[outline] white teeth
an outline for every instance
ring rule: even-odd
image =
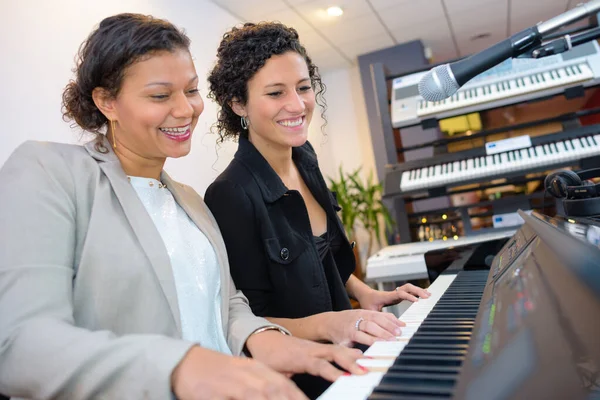
[[[299,119],[294,120],[290,120],[280,121],[279,124],[280,124],[287,127],[293,127],[298,126],[302,124],[303,118],[301,117],[297,118]]]
[[[190,126],[188,125],[184,127],[174,128],[159,128],[161,131],[167,133],[171,135],[181,135],[185,134],[188,130]]]

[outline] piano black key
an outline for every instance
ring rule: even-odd
[[[447,374],[426,374],[414,372],[392,372],[382,380],[383,384],[389,383],[410,385],[417,387],[424,385],[427,386],[439,388],[443,387],[450,388],[455,384],[455,379]]]
[[[431,400],[431,396],[419,396],[412,394],[407,395],[403,395],[395,393],[373,393],[367,398],[370,400]]]
[[[437,398],[448,398],[452,395],[450,389],[438,388],[433,387],[429,389],[424,385],[414,386],[410,387],[406,386],[402,387],[392,384],[381,383],[377,388],[375,393],[388,393],[392,395],[394,399],[400,398],[398,396],[402,395],[411,396],[408,398],[414,399],[418,395],[425,396],[429,396],[430,400],[433,395]]]
[[[424,357],[431,355],[435,355],[440,354],[441,350],[445,355],[452,356],[459,356],[466,357],[468,351],[463,349],[442,349],[438,348],[426,349],[411,347],[406,347],[402,352],[403,354],[410,355],[414,355]]]
[[[426,320],[421,323],[420,328],[429,327],[446,326],[450,325],[460,327],[469,328],[473,328],[473,321],[469,319],[461,318],[455,318],[449,322],[439,321]]]
[[[468,344],[471,337],[466,335],[450,337],[440,336],[422,336],[415,334],[411,339],[411,343],[413,340],[415,344],[422,343],[445,344]]]
[[[440,366],[418,365],[392,365],[387,371],[394,372],[421,372],[443,374],[454,375],[460,373],[460,367],[448,366]]]

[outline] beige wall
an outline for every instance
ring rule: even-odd
[[[324,121],[317,115],[313,119],[309,134],[309,139],[314,146],[318,154],[320,167],[325,177],[332,177],[337,179],[339,175],[339,166],[342,165],[345,171],[349,172],[361,166],[364,180],[371,171],[376,178],[374,157],[366,110],[358,66],[350,68],[337,70],[324,73],[322,78],[327,87],[326,99],[328,106],[326,114],[328,123],[325,127],[325,135],[320,131]],[[357,233],[363,269],[365,265],[368,238],[367,233],[359,229]]]
[[[361,166],[365,177],[369,171],[374,171],[374,161],[371,140],[368,126],[366,110],[359,74],[358,67],[325,72],[322,78],[327,87],[326,98],[328,106],[326,114],[328,122],[325,128],[325,135],[320,131],[324,121],[316,114],[310,128],[309,138],[317,151],[321,168],[325,176],[337,177],[340,164],[347,172]]]
[[[2,113],[2,122],[0,154],[0,166],[18,145],[27,140],[38,140],[76,143],[79,139],[81,130],[71,130],[68,124],[61,120],[60,106],[62,90],[72,76],[75,55],[80,44],[104,17],[121,12],[134,12],[150,14],[167,19],[186,30],[192,41],[192,50],[200,80],[200,89],[204,99],[207,92],[205,77],[212,66],[218,44],[223,33],[239,21],[206,0],[107,0],[103,1],[59,0],[45,1],[21,0],[0,2],[0,14],[3,22],[0,26],[0,46],[2,57],[0,65],[0,86],[4,94],[0,97]],[[217,152],[214,135],[207,135],[210,126],[216,118],[216,107],[210,101],[206,101],[206,107],[195,130],[191,155],[178,160],[169,160],[165,169],[176,179],[191,185],[201,194],[230,160],[235,149],[236,144],[227,144]]]

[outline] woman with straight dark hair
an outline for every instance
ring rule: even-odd
[[[252,314],[245,297],[236,289],[231,279],[225,245],[212,215],[195,190],[174,181],[162,170],[166,159],[188,155],[193,131],[203,107],[187,35],[166,21],[136,14],[121,14],[104,19],[80,48],[75,79],[63,91],[64,116],[97,137],[83,146],[28,141],[18,148],[0,170],[0,373],[0,392],[12,397],[43,399],[169,399],[173,394],[180,399],[300,399],[305,397],[286,376],[306,372],[332,380],[343,374],[330,361],[353,373],[364,373],[355,362],[361,353],[291,337],[286,329]]]

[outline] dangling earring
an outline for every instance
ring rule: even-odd
[[[111,127],[113,143],[113,148],[115,151],[117,146],[116,141],[116,131],[115,120],[111,120],[110,123],[111,123]]]
[[[247,117],[243,116],[241,118],[241,125],[244,130],[247,130],[249,125],[249,121],[248,121]]]

